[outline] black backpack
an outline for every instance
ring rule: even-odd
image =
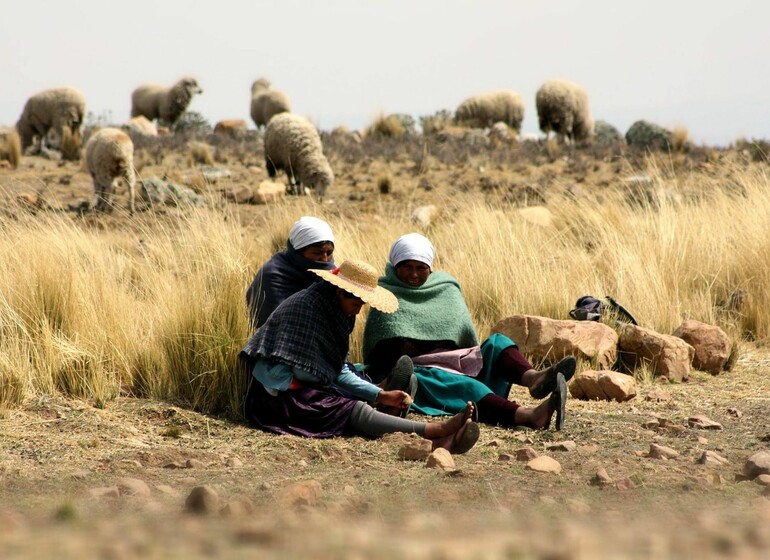
[[[605,296],[605,300],[603,301],[588,295],[580,297],[577,301],[574,308],[569,313],[570,317],[576,320],[586,321],[600,321],[604,315],[613,316],[618,322],[627,323],[638,325],[631,313],[610,296]]]

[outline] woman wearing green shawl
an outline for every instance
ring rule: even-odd
[[[401,237],[392,245],[385,275],[379,278],[379,285],[395,294],[399,302],[398,312],[391,314],[380,313],[375,308],[370,311],[364,331],[363,352],[368,374],[375,379],[389,370],[400,356],[407,355],[413,360],[419,386],[411,410],[428,415],[452,414],[462,409],[468,401],[477,403],[478,421],[507,427],[522,426],[538,429],[548,429],[555,411],[557,431],[563,427],[566,397],[566,382],[574,375],[576,363],[574,357],[567,357],[545,370],[535,370],[510,338],[498,333],[492,335],[480,345],[458,281],[448,273],[430,270],[436,253],[429,240],[420,234],[412,233]],[[512,384],[526,386],[534,398],[548,398],[535,408],[523,407],[507,399]]]

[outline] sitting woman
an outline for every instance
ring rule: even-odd
[[[346,395],[338,387],[355,396],[397,408],[408,408],[411,398],[401,390],[384,390],[354,375],[346,366],[350,337],[356,317],[366,302],[383,313],[393,313],[399,306],[393,294],[378,286],[376,270],[363,262],[347,261],[333,271],[313,270],[322,280],[284,300],[250,339],[239,355],[253,376],[246,399],[245,410],[247,419],[255,426],[274,433],[320,438],[354,434],[375,437],[392,432],[413,432],[454,453],[464,453],[474,445],[479,435],[478,425],[470,420],[475,411],[472,403],[465,403],[451,419],[432,423],[416,422],[378,412],[366,403]]]
[[[384,314],[373,308],[369,313],[364,333],[363,352],[368,373],[374,378],[391,367],[394,358],[404,354],[412,357],[418,388],[412,409],[423,414],[436,415],[457,412],[468,401],[476,402],[479,422],[505,426],[522,426],[538,429],[548,429],[555,411],[557,431],[563,427],[567,394],[566,383],[574,374],[576,365],[574,357],[567,357],[547,369],[538,371],[528,362],[511,339],[501,334],[493,334],[479,347],[476,333],[458,281],[448,273],[431,271],[435,250],[429,240],[420,234],[413,233],[402,236],[392,245],[385,275],[379,279],[379,285],[395,294],[399,302],[399,309],[393,314]],[[507,399],[512,384],[527,386],[532,397],[539,398],[550,397],[535,408],[523,407]]]
[[[321,280],[312,270],[331,270],[335,268],[333,258],[335,238],[330,225],[317,217],[303,216],[295,223],[289,232],[286,249],[273,255],[257,272],[246,294],[246,299],[253,331],[262,325],[276,308],[288,297]],[[392,366],[387,373],[386,380],[380,379],[380,385],[386,389],[402,389],[408,391],[412,398],[417,390],[417,380],[413,375],[411,362],[406,357]],[[378,409],[393,414],[406,416],[408,408],[400,410],[378,403]],[[352,364],[348,364],[348,369],[360,377],[365,377],[366,373],[358,372]]]
[[[333,261],[334,243],[334,235],[328,223],[316,217],[303,216],[294,224],[289,233],[286,249],[273,255],[257,272],[246,294],[246,299],[250,314],[252,330],[262,325],[283,300],[319,280],[317,276],[310,272],[311,269],[332,270],[335,266]]]

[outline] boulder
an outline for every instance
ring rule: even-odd
[[[624,402],[634,398],[637,392],[635,379],[631,376],[618,372],[605,370],[601,371],[586,370],[579,373],[574,377],[569,385],[570,393],[572,397],[585,400],[614,400],[618,402]]]
[[[516,342],[520,350],[534,361],[546,361],[555,362],[571,354],[578,358],[592,361],[602,369],[610,369],[616,361],[618,336],[615,330],[602,323],[596,322],[565,320],[556,320],[543,317],[524,315],[515,315],[501,320],[493,327],[492,331],[504,334]]]
[[[673,336],[677,337],[682,339],[694,348],[694,354],[692,365],[697,369],[709,372],[716,375],[722,371],[730,355],[731,345],[730,339],[721,328],[694,320],[686,320],[674,331]]]
[[[639,120],[632,124],[626,133],[625,138],[628,145],[647,149],[670,150],[672,145],[672,132],[656,124],[643,120]]]
[[[632,371],[644,364],[650,364],[655,377],[664,377],[671,381],[680,382],[685,380],[689,377],[690,367],[694,353],[694,348],[678,337],[658,333],[650,329],[633,325],[626,325],[621,332],[618,344],[619,358],[624,367]]]

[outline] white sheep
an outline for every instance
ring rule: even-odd
[[[178,120],[188,107],[194,95],[204,92],[193,77],[184,77],[170,87],[149,83],[141,85],[134,90],[131,97],[132,105],[130,117],[143,116],[152,121],[157,119],[166,123],[171,126]]]
[[[78,89],[70,87],[61,87],[44,90],[30,97],[26,103],[21,116],[16,125],[21,141],[22,150],[29,148],[37,137],[37,145],[34,151],[38,154],[42,149],[43,143],[49,131],[54,130],[62,139],[65,135],[64,129],[71,134],[72,138],[79,143],[80,130],[84,120],[86,105],[84,96]]]
[[[547,137],[551,131],[570,141],[582,141],[587,140],[593,135],[594,125],[590,110],[587,93],[580,85],[564,80],[551,80],[544,83],[538,90],[536,94],[536,104],[540,129]]]
[[[123,178],[127,184],[129,195],[129,210],[132,215],[135,210],[135,174],[133,162],[133,144],[129,136],[124,131],[114,128],[103,128],[94,133],[87,142],[85,150],[86,168],[92,177],[97,200],[95,208],[98,212],[110,211],[112,207],[112,199],[116,180]]]
[[[525,109],[521,95],[515,92],[503,90],[484,93],[465,99],[458,107],[455,112],[455,120],[457,124],[479,128],[491,127],[494,123],[502,121],[518,133],[520,131]]]
[[[271,85],[269,81],[265,78],[261,78],[252,83],[251,94],[250,116],[258,128],[266,126],[270,119],[274,116],[281,113],[291,111],[290,101],[288,96],[283,92],[270,89]]]
[[[270,177],[274,178],[278,169],[286,172],[291,187],[289,191],[297,194],[301,193],[301,184],[315,191],[319,198],[322,198],[328,188],[333,184],[334,176],[327,159],[323,153],[323,149],[319,134],[313,124],[307,119],[292,113],[282,113],[273,117],[267,124],[264,141],[266,168]]]
[[[158,137],[158,131],[156,125],[145,117],[141,115],[132,118],[126,123],[121,126],[121,128],[131,135],[145,137]]]

